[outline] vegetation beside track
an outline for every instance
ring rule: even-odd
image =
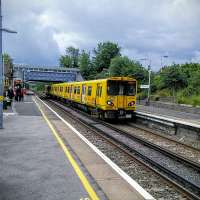
[[[104,43],[99,43],[92,53],[85,50],[80,51],[80,50],[71,46],[66,49],[66,53],[59,58],[60,66],[65,67],[72,67],[79,68],[83,76],[87,80],[102,78],[105,78],[111,76],[128,76],[133,77],[137,79],[139,83],[138,85],[148,83],[148,70],[140,64],[141,60],[135,60],[131,59],[126,56],[122,56],[121,51],[122,48],[117,44],[112,42],[102,42]],[[162,99],[169,100],[175,103],[188,104],[195,106],[200,105],[200,63],[192,63],[178,64],[173,63],[173,64],[169,66],[163,66],[159,71],[151,73],[152,80],[151,89],[151,98],[158,101]],[[141,91],[139,87],[138,90],[140,99],[143,99],[147,97],[147,91],[145,90]]]

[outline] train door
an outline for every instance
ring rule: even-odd
[[[101,99],[102,93],[102,84],[100,83],[97,84],[96,95],[96,106],[98,106],[102,105]]]
[[[72,89],[73,89],[71,84],[70,87],[70,100],[72,100]]]
[[[84,83],[82,86],[81,102],[83,104],[87,103],[86,102],[86,86]]]
[[[117,97],[117,105],[118,103],[117,107],[120,109],[124,109],[126,106],[126,98],[124,94],[125,94],[125,86],[124,82],[120,82],[119,85],[119,93]]]

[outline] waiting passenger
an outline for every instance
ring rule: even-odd
[[[21,101],[21,86],[19,84],[16,89],[15,98],[16,101]]]

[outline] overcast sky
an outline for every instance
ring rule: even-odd
[[[98,42],[109,41],[117,42],[122,48],[122,54],[135,59],[148,58],[152,60],[152,66],[154,70],[160,69],[161,61],[161,57],[166,55],[169,57],[162,59],[164,64],[189,62],[191,61],[200,62],[200,0],[103,0],[2,0],[3,27],[16,30],[19,34],[3,34],[3,51],[8,53],[14,58],[14,62],[48,66],[58,65],[58,59],[60,55],[64,53],[65,48],[71,45],[81,49],[91,50],[96,47]]]

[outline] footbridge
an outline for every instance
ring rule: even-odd
[[[63,68],[55,67],[37,66],[33,66],[21,64],[14,64],[14,68],[13,66],[14,72],[14,79],[19,79],[25,82],[33,81],[48,82],[67,82],[78,81],[82,81],[83,79],[81,75],[80,70],[76,68]]]

